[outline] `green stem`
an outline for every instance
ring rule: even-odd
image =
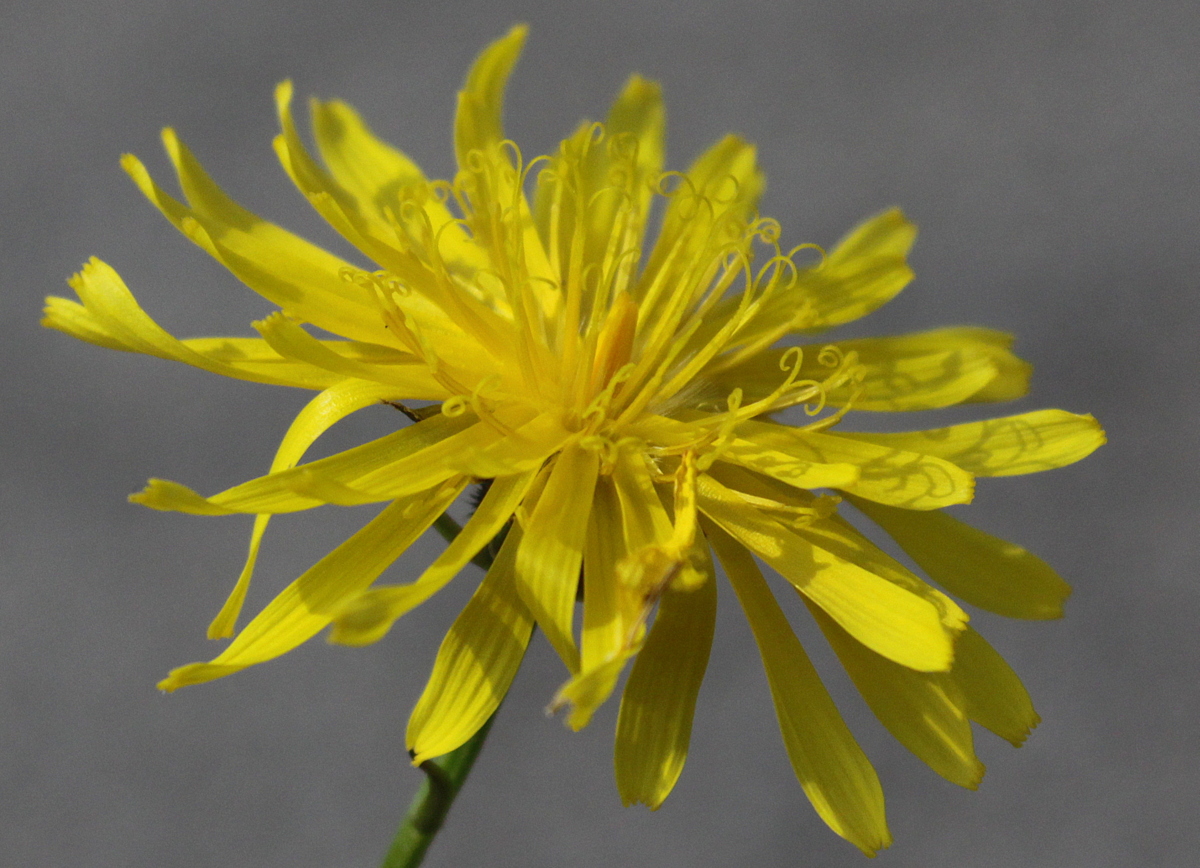
[[[381,868],[416,868],[422,861],[481,750],[495,718],[494,713],[470,739],[453,751],[438,758],[427,760],[419,765],[426,776],[411,804],[384,859]],[[461,526],[447,514],[443,514],[434,522],[434,527],[449,543],[461,532]],[[493,546],[487,546],[472,561],[486,571],[494,559]]]
[[[455,750],[439,758],[425,761],[420,767],[427,776],[417,793],[385,857],[382,868],[414,868],[420,864],[434,837],[440,829],[452,804],[482,748],[495,716],[493,715],[470,740]]]

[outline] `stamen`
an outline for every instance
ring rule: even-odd
[[[594,395],[611,381],[615,373],[630,363],[638,324],[639,308],[628,293],[621,293],[616,298],[608,313],[600,334],[591,367],[591,374],[586,394]]]
[[[615,389],[632,374],[635,366],[631,363],[625,365],[612,374],[607,385],[589,404],[580,415],[580,419],[585,428],[594,430],[600,427],[608,418]]]
[[[600,475],[611,475],[616,464],[620,459],[620,452],[631,449],[638,451],[644,450],[645,443],[638,438],[630,436],[615,439],[599,434],[587,434],[578,441],[581,448],[597,453],[600,458]]]

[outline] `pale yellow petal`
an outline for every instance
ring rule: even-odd
[[[941,511],[917,512],[889,507],[855,498],[851,501],[872,520],[879,524],[930,577],[966,603],[1008,617],[1034,619],[1049,619],[1062,617],[1064,603],[1071,591],[1070,586],[1044,561],[1021,547],[978,530]]]
[[[284,380],[296,381],[326,379],[331,385],[345,377],[329,368],[318,368],[308,362],[282,356],[262,338],[236,337],[186,338],[180,342],[189,349],[216,361],[231,365],[269,381]],[[395,391],[395,398],[416,399],[416,394],[430,391],[430,376],[426,367],[413,356],[395,348],[362,342],[338,340],[318,340],[323,350],[351,362],[367,366],[391,368],[393,382],[411,384]]]
[[[313,443],[336,422],[357,411],[394,395],[389,387],[378,384],[350,380],[321,392],[300,411],[283,437],[270,468],[272,473],[294,466]],[[209,625],[208,637],[214,639],[232,636],[255,566],[260,545],[270,519],[268,514],[256,516],[245,564],[233,590],[218,614]]]
[[[476,59],[459,94],[458,110],[455,121],[455,148],[460,166],[465,166],[472,151],[485,151],[504,140],[502,113],[505,86],[523,47],[528,28],[522,24],[512,28],[505,36],[489,45]]]
[[[739,436],[728,441],[719,454],[721,460],[737,464],[768,475],[794,486],[805,488],[846,487],[859,478],[859,469],[854,464],[843,462],[828,463],[812,458],[813,450],[800,446],[800,452],[810,457],[796,457],[795,430],[770,423],[761,423],[762,427],[739,426]],[[661,416],[645,416],[630,428],[634,434],[660,447],[683,447],[696,441],[702,432],[694,423],[702,417],[696,413],[692,424]],[[783,438],[772,436],[777,429],[785,433]]]
[[[426,473],[419,474],[419,481],[434,479],[428,486],[417,485],[418,476],[409,476],[397,481],[393,489],[418,486],[393,496],[406,496],[439,483],[454,473],[446,467],[446,461],[428,461],[432,454],[442,459],[454,449],[444,445],[462,433],[485,430],[469,415],[454,417],[438,414],[383,437],[299,467],[279,471],[234,487],[207,499],[178,484],[152,479],[144,491],[130,497],[131,501],[159,510],[190,512],[195,514],[264,513],[290,512],[311,508],[325,502],[315,496],[296,492],[313,489],[315,481],[323,480],[345,486],[367,479],[382,468],[409,468]],[[406,463],[407,459],[424,455],[424,460]],[[390,498],[384,493],[374,497],[377,502]],[[368,496],[362,502],[371,502]]]
[[[886,658],[919,671],[945,671],[952,665],[955,630],[943,623],[943,614],[932,602],[880,576],[818,547],[792,530],[760,512],[706,474],[698,479],[699,510],[789,580],[800,592],[822,608],[854,637]]]
[[[516,562],[516,580],[518,592],[572,675],[579,671],[579,657],[572,626],[586,533],[599,467],[598,455],[576,445],[570,445],[559,454],[536,506],[530,516]]]
[[[279,311],[253,324],[268,344],[284,357],[300,361],[337,375],[388,384],[409,400],[444,400],[450,397],[445,386],[435,379],[424,364],[391,365],[360,361],[335,351],[323,342],[312,336],[301,326]]]
[[[346,598],[339,604],[330,636],[330,642],[351,645],[366,645],[381,639],[397,619],[423,603],[439,591],[450,581],[486,546],[491,543],[509,521],[532,483],[534,470],[525,473],[493,479],[485,496],[462,530],[432,564],[413,582],[403,585],[376,586]]]
[[[715,625],[717,598],[715,578],[706,556],[706,579],[698,588],[687,590],[668,589],[661,597],[653,626],[629,673],[622,695],[615,742],[615,766],[617,786],[624,805],[643,803],[654,810],[661,806],[681,774],[687,756],[696,701],[708,661]]]
[[[533,617],[521,601],[514,584],[515,555],[521,539],[520,527],[513,525],[491,568],[444,638],[440,648],[429,680],[409,719],[406,736],[407,747],[412,752],[414,765],[447,753],[467,742],[499,707],[516,673],[532,633]]]
[[[625,665],[640,649],[640,644],[622,649],[614,656],[587,670],[581,669],[579,673],[572,676],[557,692],[548,709],[551,714],[566,706],[571,706],[567,717],[567,726],[575,732],[587,726],[595,712],[610,696]]]
[[[1027,392],[1031,366],[1010,353],[1011,336],[985,329],[958,327],[906,335],[859,339],[804,346],[797,382],[827,379],[842,359],[853,358],[859,378],[825,389],[825,404],[835,407],[850,405],[856,410],[896,412],[941,408],[965,402],[1008,400],[1019,397]],[[788,348],[764,351],[729,368],[716,363],[717,372],[707,376],[711,393],[723,396],[734,388],[742,388],[747,402],[770,396],[784,378],[779,366]],[[797,402],[786,395],[777,402],[779,408]],[[796,392],[802,399],[805,393],[798,388]]]
[[[246,364],[226,352],[217,351],[210,339],[180,341],[161,328],[139,305],[117,272],[101,260],[92,258],[70,282],[83,304],[60,298],[47,298],[45,325],[84,340],[109,348],[141,353],[183,363],[227,377],[271,384],[323,390],[346,377],[310,365],[292,362],[279,366]]]
[[[128,154],[121,163],[142,192],[183,234],[215,258],[254,291],[267,298],[296,319],[312,323],[331,332],[357,340],[379,343],[390,342],[379,313],[370,295],[341,276],[351,267],[347,262],[242,208],[222,192],[171,129],[162,136],[191,207],[184,206],[159,188],[140,161]]]
[[[618,565],[627,554],[622,524],[621,504],[611,477],[600,477],[596,484],[586,540],[583,571],[584,583],[584,600],[580,647],[581,671],[591,670],[617,654],[628,641],[628,628],[623,593],[627,593],[618,580]]]
[[[1028,693],[1017,675],[998,653],[974,629],[968,628],[958,639],[955,663],[950,675],[961,689],[967,713],[971,719],[1018,747],[1025,741],[1031,731],[1040,721]]]
[[[1038,472],[1068,465],[1084,458],[1105,442],[1105,433],[1092,415],[1078,415],[1055,409],[1048,409],[1011,416],[923,431],[888,433],[839,433],[846,437],[887,447],[938,456],[978,476],[1004,476]]]
[[[874,769],[851,734],[800,643],[749,553],[737,542],[716,528],[706,527],[706,532],[742,605],[760,651],[784,741],[793,768],[812,805],[829,827],[870,856],[892,843],[886,821],[882,789]]]
[[[839,242],[818,267],[802,272],[792,293],[797,300],[812,305],[812,317],[804,327],[810,329],[824,329],[851,321],[866,315],[891,299],[911,281],[913,274],[906,261],[907,254],[916,238],[917,231],[899,209],[891,209],[865,221]]]
[[[210,662],[190,664],[173,670],[158,686],[161,690],[172,691],[182,686],[210,681],[282,655],[306,641],[330,623],[340,603],[370,585],[452,502],[466,484],[464,479],[392,503],[363,528],[293,582],[244,628],[224,651]]]
[[[385,227],[397,224],[406,228],[408,242],[422,245],[436,238],[437,253],[454,268],[470,272],[487,265],[486,260],[457,223],[447,206],[433,193],[428,181],[417,165],[404,154],[376,137],[353,108],[339,101],[325,102],[313,99],[310,103],[315,138],[320,154],[335,182],[352,197],[358,214]],[[410,212],[415,205],[421,218]]]
[[[737,136],[729,135],[700,155],[683,176],[673,182],[661,229],[652,249],[645,269],[633,293],[643,310],[643,317],[655,317],[660,307],[670,303],[676,285],[682,286],[695,279],[694,268],[705,267],[722,248],[712,237],[713,227],[720,221],[726,228],[735,223],[748,224],[765,186],[765,179],[756,162],[756,147]]]
[[[839,486],[844,490],[872,500],[912,509],[932,509],[971,501],[974,491],[973,475],[944,459],[933,456],[826,433],[810,432],[772,423],[747,422],[738,427],[739,435],[761,447],[790,456],[793,460],[821,464],[850,464],[858,467],[858,478]]]
[[[896,739],[939,774],[954,783],[972,789],[977,787],[984,773],[984,766],[975,755],[971,728],[960,689],[949,673],[930,673],[918,672],[883,658],[852,638],[817,606],[802,598],[863,698],[876,716]]]

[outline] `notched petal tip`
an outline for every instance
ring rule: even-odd
[[[172,693],[182,687],[205,682],[220,676],[212,675],[205,676],[205,670],[209,668],[208,664],[200,663],[193,663],[171,669],[167,676],[156,684],[156,688],[166,693]]]
[[[161,511],[182,512],[201,515],[232,515],[233,511],[212,503],[188,487],[165,479],[151,478],[142,491],[129,495],[128,501]]]
[[[1093,415],[1089,413],[1087,414],[1074,414],[1079,421],[1091,429],[1092,436],[1090,444],[1086,447],[1080,446],[1080,450],[1086,448],[1087,450],[1078,457],[1082,458],[1089,455],[1101,446],[1105,445],[1108,441],[1107,432]]]
[[[627,649],[593,668],[574,677],[561,687],[546,709],[547,716],[553,716],[565,707],[571,708],[564,722],[572,731],[579,731],[589,724],[595,712],[610,696],[623,668],[630,658],[636,654],[636,649]]]

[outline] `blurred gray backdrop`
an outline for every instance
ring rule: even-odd
[[[781,219],[788,240],[830,244],[859,219],[897,203],[920,225],[913,286],[860,329],[877,334],[972,322],[1012,331],[1036,370],[1033,393],[1007,412],[1051,406],[1098,415],[1111,443],[1081,465],[1045,475],[987,482],[966,514],[979,526],[1020,541],[1052,562],[1076,588],[1064,622],[1010,623],[980,615],[975,620],[1023,675],[1045,720],[1022,750],[977,733],[988,775],[977,794],[947,785],[888,738],[832,668],[827,676],[884,782],[896,845],[878,859],[885,867],[1186,865],[1197,851],[1197,564],[1200,278],[1200,7],[1193,1],[944,3],[934,2],[405,2],[401,0],[7,3],[0,6],[0,281],[4,482],[0,489],[0,864],[19,866],[375,866],[419,780],[403,753],[403,728],[442,635],[474,583],[461,580],[367,650],[312,643],[278,661],[215,683],[160,696],[153,685],[170,667],[215,654],[203,633],[240,568],[250,522],[155,513],[124,501],[153,474],[212,491],[261,473],[304,395],[88,346],[37,327],[40,302],[91,254],[114,264],[152,315],[178,335],[242,334],[270,308],[174,232],[143,200],[116,164],[130,150],[169,180],[157,131],[173,124],[223,185],[247,206],[338,250],[344,249],[294,192],[273,158],[273,85],[292,76],[299,94],[346,98],[436,177],[450,172],[453,97],[475,52],[518,20],[534,29],[509,94],[508,129],[529,155],[553,147],[583,116],[598,117],[633,70],[665,84],[671,166],[680,168],[727,130],[757,141],[770,186],[762,211]],[[541,711],[565,675],[542,640],[536,641],[476,770],[426,863],[432,866],[843,866],[863,858],[820,824],[788,768],[750,631],[725,594],[712,663],[700,701],[690,760],[677,789],[660,812],[621,808],[611,776],[614,701],[579,735]],[[278,521],[267,538],[251,609],[325,553],[370,514],[330,509]],[[348,423],[331,443],[354,443],[395,423],[385,411]],[[395,582],[438,549],[430,539],[389,575]]]

